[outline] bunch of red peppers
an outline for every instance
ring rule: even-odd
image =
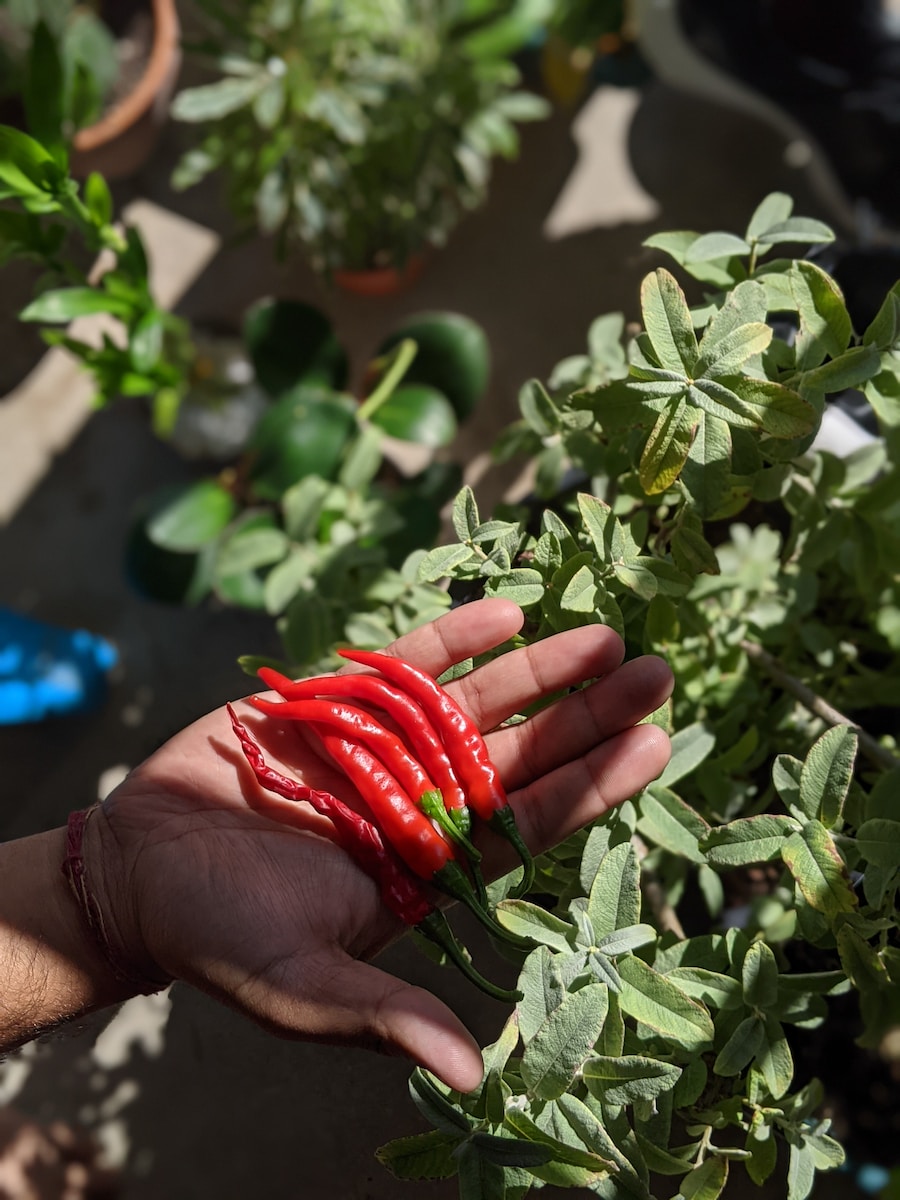
[[[478,987],[496,998],[513,1001],[518,995],[488,982],[474,967],[433,898],[432,887],[464,903],[495,936],[526,950],[531,945],[503,928],[490,910],[480,866],[481,855],[471,840],[473,816],[510,841],[523,861],[523,877],[513,895],[529,890],[535,873],[501,782],[478,727],[433,677],[402,659],[377,652],[346,649],[341,656],[379,673],[338,675],[294,681],[269,668],[260,668],[260,679],[283,698],[279,702],[251,696],[253,707],[276,719],[300,722],[319,742],[327,757],[340,768],[368,806],[368,817],[359,814],[330,793],[298,783],[268,766],[257,743],[229,706],[232,723],[250,765],[262,786],[288,799],[306,802],[332,822],[336,842],[377,882],[384,903],[407,924],[436,944]]]

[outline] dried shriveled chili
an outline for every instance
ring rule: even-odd
[[[385,844],[380,832],[373,824],[328,792],[304,785],[276,771],[267,764],[260,748],[236,714],[232,706],[227,705],[229,716],[246,758],[261,786],[289,800],[308,802],[318,812],[331,820],[337,842],[377,884],[384,904],[402,921],[415,929],[441,948],[454,963],[474,984],[491,997],[508,1002],[521,1000],[521,993],[498,987],[480,974],[465,954],[441,911],[432,905],[421,883],[397,858]]]
[[[492,762],[484,739],[474,722],[432,676],[405,660],[376,651],[342,649],[337,653],[350,661],[376,669],[390,681],[405,689],[421,706],[440,734],[457,775],[464,788],[468,805],[496,832],[511,842],[522,860],[523,877],[512,895],[522,895],[531,888],[534,878],[534,867],[531,855],[519,831],[498,771]]]

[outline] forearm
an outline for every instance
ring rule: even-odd
[[[64,828],[0,844],[0,1052],[14,1048],[62,1021],[122,1001],[137,991],[118,979],[91,934],[62,871],[66,842]]]

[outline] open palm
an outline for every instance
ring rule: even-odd
[[[284,1036],[378,1046],[402,1052],[463,1091],[478,1084],[482,1070],[480,1051],[461,1023],[439,999],[366,963],[403,930],[381,903],[376,886],[328,837],[329,823],[307,808],[262,791],[240,751],[224,708],[192,724],[136,769],[108,799],[93,823],[107,912],[116,913],[116,936],[138,963],[188,981]],[[449,688],[485,732],[492,758],[500,771],[525,840],[536,853],[551,846],[658,776],[669,756],[668,741],[661,729],[635,724],[667,698],[672,676],[661,660],[650,657],[623,664],[621,639],[600,625],[560,634],[479,667]],[[522,612],[505,600],[483,600],[460,608],[404,637],[389,649],[435,675],[506,640],[520,629]],[[291,725],[271,721],[240,702],[237,711],[260,743],[268,761],[303,782],[332,792],[358,808],[360,799]],[[509,716],[545,696],[589,680],[597,681],[557,702],[523,723],[497,729]],[[516,865],[506,844],[486,833],[480,844],[488,878]]]

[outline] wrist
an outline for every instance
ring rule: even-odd
[[[133,874],[124,864],[120,846],[116,843],[107,814],[102,804],[86,810],[73,812],[67,822],[66,851],[62,871],[82,920],[83,927],[104,959],[106,967],[116,980],[133,994],[148,994],[161,990],[172,981],[151,958],[141,935],[134,889],[125,885],[125,878],[133,879]]]

